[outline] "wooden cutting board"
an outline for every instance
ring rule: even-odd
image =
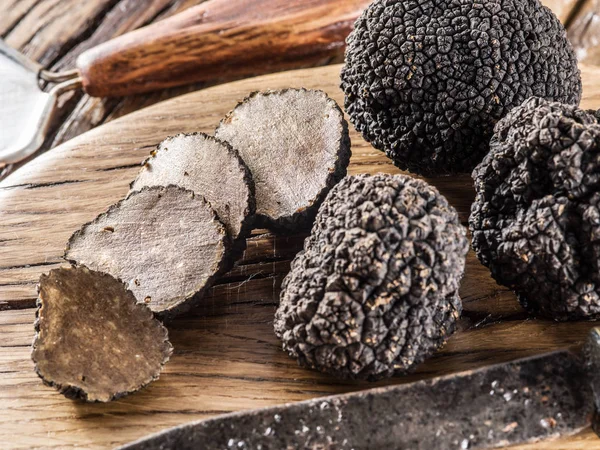
[[[242,259],[231,272],[222,278],[200,308],[168,325],[175,352],[159,381],[139,393],[108,404],[83,404],[67,400],[53,389],[42,385],[29,358],[33,327],[36,282],[40,274],[60,265],[65,242],[74,231],[126,194],[140,164],[157,143],[170,134],[197,131],[212,132],[222,116],[251,91],[295,87],[323,89],[340,103],[344,100],[338,87],[340,66],[329,66],[248,79],[175,98],[110,122],[44,154],[0,183],[0,410],[0,447],[108,448],[170,426],[227,412],[400,383],[581,344],[592,323],[560,323],[528,319],[511,292],[495,283],[471,252],[461,290],[465,310],[459,328],[446,347],[410,377],[399,377],[373,384],[344,382],[299,367],[283,353],[272,331],[272,317],[278,300],[279,286],[292,258],[301,247],[304,235],[275,236],[263,230],[256,230]],[[353,154],[349,173],[400,173],[385,156],[352,132]],[[469,176],[430,179],[459,211],[465,223],[474,194]],[[576,436],[523,448],[600,449],[600,441],[589,430]],[[584,68],[584,108],[600,107],[600,69]]]

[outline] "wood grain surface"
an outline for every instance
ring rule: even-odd
[[[0,4],[0,36],[9,44],[43,65],[54,70],[74,69],[77,57],[85,51],[110,39],[141,27],[169,17],[188,8],[202,4],[205,0],[3,0]],[[221,76],[217,79],[207,82],[199,82],[188,86],[164,89],[150,94],[140,94],[119,98],[98,98],[89,96],[80,91],[67,93],[61,99],[58,112],[40,154],[88,130],[151,104],[203,87],[234,79],[230,76],[226,77]],[[594,0],[542,0],[543,4],[551,8],[562,22],[566,24],[582,4],[592,3]],[[323,65],[342,61],[338,56],[309,63],[303,62],[293,68]],[[0,168],[0,179],[17,169],[21,164]]]
[[[61,265],[61,253],[70,234],[124,195],[141,162],[158,142],[171,133],[194,131],[211,132],[223,115],[251,90],[290,87],[322,88],[340,103],[343,97],[338,87],[340,66],[328,66],[244,80],[181,96],[108,123],[42,155],[0,183],[0,301],[6,310],[0,312],[0,446],[19,448],[41,447],[48,448],[109,448],[166,427],[223,413],[409,381],[581,344],[593,323],[558,323],[527,318],[512,292],[496,284],[471,252],[461,290],[465,310],[458,330],[444,349],[409,377],[398,377],[373,384],[344,382],[301,368],[284,354],[272,330],[273,314],[278,301],[279,286],[303,240],[303,235],[278,236],[256,229],[241,260],[231,272],[222,277],[200,307],[168,325],[175,352],[160,380],[141,392],[109,404],[82,404],[70,401],[42,383],[34,373],[29,356],[33,330],[35,287],[39,274]],[[399,173],[390,161],[352,132],[353,150],[350,173],[373,172]],[[430,179],[459,211],[462,221],[466,221],[473,193],[469,176]],[[590,430],[576,436],[521,448],[569,449],[600,448],[600,442]],[[600,69],[584,68],[584,108],[600,104]]]

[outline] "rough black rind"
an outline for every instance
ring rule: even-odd
[[[490,268],[492,275],[498,282],[515,290],[523,306],[532,313],[560,320],[586,319],[593,320],[600,318],[600,127],[597,120],[597,113],[584,111],[576,107],[532,97],[521,106],[514,109],[497,125],[490,152],[473,172],[476,194],[469,221],[473,237],[473,247],[482,263]]]
[[[519,105],[528,97],[536,96],[565,103],[578,104],[581,96],[581,82],[574,52],[563,27],[551,11],[536,0],[484,0],[480,2],[457,0],[423,1],[375,0],[357,21],[353,33],[349,36],[341,86],[346,95],[345,108],[357,130],[375,147],[385,152],[398,167],[417,173],[431,175],[471,171],[487,152],[494,125],[512,108]]]
[[[257,96],[280,95],[288,91],[321,92],[326,96],[327,101],[341,116],[343,130],[336,162],[332,171],[330,171],[323,188],[314,199],[309,200],[309,207],[297,210],[294,214],[275,218],[261,214],[256,214],[253,218],[253,224],[255,228],[266,228],[276,232],[285,233],[291,233],[309,230],[314,222],[318,210],[331,188],[347,175],[347,170],[351,156],[351,142],[349,134],[349,128],[342,108],[322,90],[299,88],[287,88],[287,89],[252,92],[235,106],[220,122],[215,131],[217,136],[221,127],[229,121],[232,115],[238,107],[250,101]]]
[[[170,140],[180,137],[200,135],[206,139],[217,142],[225,147],[229,155],[239,162],[240,167],[243,171],[243,180],[249,191],[249,195],[245,212],[244,218],[240,224],[240,231],[237,237],[232,237],[232,259],[235,260],[242,254],[246,247],[246,240],[250,234],[255,225],[256,200],[255,197],[255,187],[251,172],[240,156],[238,151],[233,148],[228,142],[218,139],[213,136],[199,132],[191,133],[180,133],[174,136],[169,136],[158,145],[142,163],[141,166],[145,167],[150,164],[162,147],[168,144]],[[130,191],[135,191],[134,186],[137,178],[130,183]],[[201,192],[196,193],[202,196]]]
[[[456,211],[437,190],[423,181],[400,175],[362,175],[347,177],[332,189],[319,211],[311,234],[305,242],[304,249],[292,262],[290,272],[283,282],[280,305],[276,313],[274,327],[277,335],[283,342],[283,348],[302,365],[345,378],[374,380],[410,370],[443,344],[452,332],[462,308],[457,289],[463,274],[468,245],[465,228],[460,225]]]
[[[80,387],[68,384],[64,385],[46,377],[39,369],[37,362],[33,356],[40,337],[40,313],[43,305],[40,296],[40,284],[38,283],[37,287],[38,293],[38,297],[36,301],[36,309],[34,325],[35,334],[32,345],[32,359],[34,363],[34,370],[46,386],[52,387],[56,389],[63,395],[69,399],[95,403],[101,400],[89,400],[87,392]],[[112,395],[108,401],[113,401],[141,390],[160,377],[160,373],[169,360],[173,352],[173,348],[168,338],[168,330],[158,322],[158,326],[164,330],[164,339],[163,344],[167,344],[167,350],[158,370],[151,377],[134,389],[122,392],[117,392]],[[122,281],[108,274],[87,269],[85,266],[72,266],[72,269],[79,270],[83,270],[97,274],[101,277],[122,284],[124,290],[130,294],[134,303],[135,298]],[[136,303],[135,307],[148,311],[150,317],[152,317],[152,313],[144,304]],[[65,268],[51,270],[51,273],[57,271],[65,270]],[[43,273],[42,278],[50,276]]]
[[[213,209],[214,220],[221,224],[222,230],[224,250],[223,257],[218,263],[214,271],[213,276],[209,277],[203,287],[182,300],[179,304],[167,310],[159,311],[154,311],[155,316],[163,321],[169,321],[175,317],[190,310],[198,305],[206,293],[213,285],[218,278],[232,268],[235,262],[234,253],[231,249],[233,245],[223,226],[219,220]],[[153,190],[160,192],[168,188],[174,187],[196,198],[196,194],[192,191],[184,189],[174,185],[168,186],[155,186],[145,187],[138,191],[131,192],[123,199],[109,207],[106,212],[100,214],[93,220],[85,224],[70,237],[68,241],[65,249],[63,258],[73,265],[79,265],[79,262],[73,259],[68,256],[73,241],[86,232],[86,228],[97,222],[102,218],[111,214],[111,212],[120,208],[122,204],[132,196],[144,191]],[[199,198],[208,205],[211,205],[201,195]]]

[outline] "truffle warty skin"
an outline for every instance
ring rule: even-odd
[[[349,36],[341,87],[345,94],[345,108],[356,129],[376,148],[385,152],[399,168],[426,175],[470,172],[487,152],[494,125],[511,109],[532,96],[578,105],[581,94],[581,81],[574,52],[563,27],[551,11],[537,0],[375,0],[357,21],[353,33]]]
[[[585,111],[573,106],[531,97],[521,106],[514,109],[497,125],[490,152],[473,172],[476,194],[469,222],[473,237],[473,248],[483,264],[489,267],[497,282],[515,290],[522,305],[533,314],[560,320],[586,319],[591,320],[600,318],[600,128],[597,112]]]
[[[468,243],[464,227],[460,225],[456,211],[437,190],[423,181],[404,176],[379,174],[374,176],[360,175],[345,178],[330,192],[319,211],[311,234],[305,242],[304,249],[292,262],[291,271],[283,282],[280,305],[275,316],[275,332],[283,343],[283,348],[303,366],[329,373],[340,378],[375,380],[408,371],[442,346],[453,331],[462,308],[457,289],[463,274]]]

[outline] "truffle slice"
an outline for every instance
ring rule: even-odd
[[[481,262],[488,267],[496,281],[514,290],[523,306],[532,313],[558,320],[600,320],[600,133],[599,112],[585,111],[573,106],[531,97],[520,106],[514,109],[497,124],[489,153],[473,173],[476,195],[469,221],[473,238],[473,247]]]
[[[305,241],[304,250],[292,261],[290,274],[283,281],[280,305],[276,312],[274,326],[276,335],[283,341],[283,348],[303,366],[329,373],[341,378],[374,380],[409,371],[442,345],[453,331],[462,308],[458,290],[464,270],[468,243],[465,230],[459,222],[457,213],[437,190],[423,181],[404,176],[379,174],[374,176],[362,175],[347,177],[332,189],[320,209],[310,236]]]
[[[350,142],[347,123],[339,106],[322,91],[299,89],[282,90],[251,94],[222,120],[216,131],[217,138],[227,141],[236,149],[252,173],[256,190],[256,211],[259,226],[292,231],[310,227],[319,205],[333,185],[345,176],[350,157]]]
[[[404,0],[375,0],[361,15],[348,39],[341,85],[345,95],[345,109],[356,129],[376,148],[385,152],[398,167],[417,173],[432,175],[471,171],[487,153],[494,126],[510,110],[532,96],[573,104],[579,104],[582,87],[576,56],[562,25],[552,12],[537,0],[493,0],[473,1],[451,0],[422,1]]]
[[[163,366],[168,360],[172,352],[167,330],[153,315],[149,308],[142,304],[137,304],[134,296],[121,282],[107,274],[91,271],[84,267],[55,269],[40,278],[37,316],[35,324],[36,333],[33,345],[32,356],[36,371],[46,384],[56,387],[65,396],[92,402],[107,402],[136,391],[157,379]]]
[[[217,276],[230,268],[229,244],[224,226],[220,223],[209,203],[189,190],[173,186],[163,187],[154,186],[133,192],[125,199],[110,207],[108,211],[82,227],[69,240],[65,254],[67,260],[110,274],[124,281],[139,301],[145,303],[156,313],[166,318],[189,308],[193,300],[198,300],[204,291],[210,287]]]
[[[131,186],[131,190],[138,190],[145,186],[176,185],[190,190],[203,197],[211,204],[233,241],[242,241],[250,231],[250,220],[255,211],[254,186],[250,172],[234,149],[229,144],[202,133],[182,134],[165,139],[145,162],[138,176]]]

